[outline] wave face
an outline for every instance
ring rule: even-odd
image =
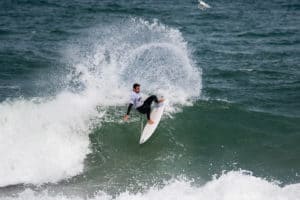
[[[163,96],[170,99],[171,104],[169,111],[176,110],[176,105],[190,103],[192,99],[199,97],[201,90],[201,72],[196,69],[189,55],[187,45],[179,31],[168,27],[155,21],[151,22],[137,19],[128,19],[114,24],[88,30],[89,33],[78,39],[72,41],[65,51],[65,58],[70,64],[66,66],[67,76],[63,77],[66,87],[55,96],[36,98],[19,98],[5,101],[0,104],[0,144],[0,187],[19,183],[42,184],[48,182],[54,182],[74,176],[83,172],[84,166],[84,160],[89,151],[89,134],[95,123],[99,126],[100,121],[105,115],[106,108],[110,106],[123,106],[127,101],[132,83],[137,82],[141,83],[144,93],[149,94],[154,91]]]
[[[110,200],[114,199],[119,200],[129,200],[133,199],[137,200],[150,199],[161,199],[162,197],[167,200],[175,199],[190,200],[196,199],[207,200],[263,200],[296,200],[300,195],[300,184],[293,184],[281,187],[275,182],[268,182],[268,181],[251,175],[251,173],[243,171],[232,171],[222,175],[218,178],[213,179],[202,186],[193,186],[190,182],[182,180],[174,180],[166,184],[163,188],[153,187],[143,193],[138,193],[134,194],[127,192],[122,193],[114,197],[111,196],[105,192],[99,191],[92,197],[86,198],[90,200]],[[2,200],[14,200],[16,199],[21,200],[26,199],[53,200],[51,199],[60,200],[60,199],[67,200],[75,200],[86,199],[81,197],[67,196],[62,194],[54,195],[46,191],[40,192],[34,192],[33,190],[27,189],[16,197],[7,197]]]

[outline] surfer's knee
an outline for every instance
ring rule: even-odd
[[[158,99],[156,95],[151,95],[150,97],[157,103],[158,103]]]

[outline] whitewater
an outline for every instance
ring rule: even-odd
[[[53,192],[45,190],[37,192],[31,189],[27,189],[19,194],[11,197],[5,197],[0,199],[7,200],[22,200],[29,199],[36,200],[34,199],[51,200],[79,200],[83,199],[94,200],[110,200],[114,199],[119,200],[129,200],[127,199],[136,200],[158,199],[162,198],[168,200],[194,200],[198,199],[205,200],[281,200],[297,200],[300,195],[300,184],[293,184],[285,186],[279,186],[277,181],[270,182],[261,178],[253,176],[250,172],[244,171],[232,171],[223,174],[219,177],[214,177],[212,180],[201,186],[196,186],[190,181],[181,179],[171,180],[163,186],[154,186],[143,192],[133,193],[127,191],[116,195],[112,196],[102,191],[98,191],[88,197],[82,197],[60,194],[54,194]]]

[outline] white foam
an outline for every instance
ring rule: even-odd
[[[171,200],[227,200],[298,200],[300,196],[300,184],[292,184],[281,187],[275,182],[269,182],[266,180],[244,172],[234,171],[227,173],[216,179],[211,180],[202,186],[192,186],[190,182],[182,180],[173,180],[168,184],[161,188],[157,187],[153,187],[143,193],[138,193],[134,194],[127,192],[122,193],[114,198],[102,191],[100,191],[93,197],[87,199],[92,200],[109,200],[113,199],[120,200],[154,200],[158,199]],[[11,200],[15,199],[22,200],[28,199],[35,200],[33,199],[46,200],[78,200],[83,199],[77,196],[66,196],[62,194],[54,195],[49,195],[47,191],[41,192],[35,192],[29,189],[17,195],[17,197],[4,197],[3,200]]]
[[[24,183],[41,184],[47,182],[55,182],[81,173],[84,167],[83,162],[89,151],[89,138],[91,119],[101,117],[105,113],[98,113],[95,107],[100,106],[104,111],[106,106],[126,105],[133,82],[140,82],[145,93],[155,93],[163,95],[170,99],[171,105],[189,103],[190,99],[200,95],[201,87],[201,74],[195,67],[189,57],[187,45],[179,31],[165,26],[156,21],[152,23],[137,19],[133,19],[111,25],[103,26],[88,31],[89,35],[83,39],[78,39],[66,49],[66,60],[70,61],[70,74],[64,78],[73,92],[67,90],[61,91],[57,96],[46,98],[18,99],[10,100],[0,103],[0,187],[13,184]],[[74,86],[74,81],[78,85],[82,87]]]
[[[29,100],[19,99],[14,101],[6,102],[0,104],[0,128],[1,132],[0,137],[0,186],[22,183],[28,183],[39,184],[45,182],[52,182],[75,175],[81,172],[83,168],[83,161],[85,156],[89,151],[88,147],[89,143],[87,135],[89,120],[90,115],[95,114],[92,103],[88,102],[86,96],[65,92],[51,100],[35,99]]]
[[[204,10],[208,8],[211,8],[211,6],[205,2],[201,0],[198,0],[199,3],[198,6],[199,9]]]

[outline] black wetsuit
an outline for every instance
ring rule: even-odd
[[[151,105],[153,101],[157,103],[158,103],[158,99],[155,95],[151,95],[151,96],[147,98],[141,106],[136,108],[140,113],[145,114],[147,115],[147,119],[150,120],[151,106]],[[127,114],[128,116],[130,112],[133,105],[134,104],[130,103],[127,110]]]

